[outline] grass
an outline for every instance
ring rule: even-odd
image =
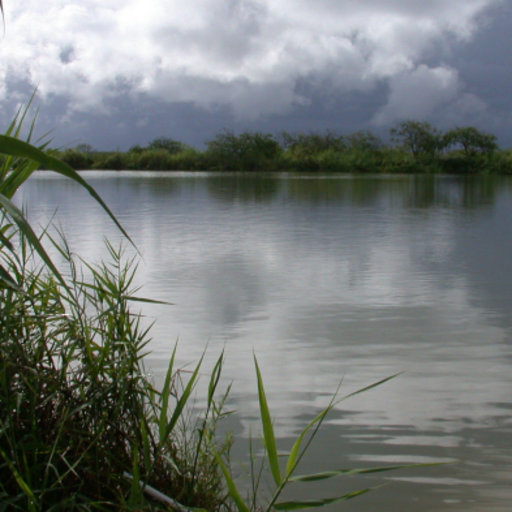
[[[213,467],[215,442],[206,443],[218,415],[212,402],[218,378],[211,381],[212,397],[199,429],[192,431],[193,442],[184,443],[179,424],[185,406],[196,384],[201,360],[177,397],[174,392],[180,388],[172,357],[163,392],[155,390],[144,369],[143,358],[149,338],[139,314],[130,312],[131,303],[140,299],[131,288],[134,272],[133,262],[123,263],[122,252],[108,245],[110,260],[97,265],[85,264],[89,278],[85,280],[64,241],[52,240],[69,265],[66,274],[67,288],[33,261],[33,252],[24,237],[9,236],[10,254],[3,253],[3,262],[16,286],[5,286],[0,289],[0,493],[2,504],[13,510],[151,510],[160,507],[146,485],[184,505],[219,510],[225,501],[219,472]],[[222,362],[220,358],[212,377],[220,371]]]
[[[150,341],[150,333],[136,307],[153,300],[141,297],[133,286],[137,259],[126,260],[121,249],[106,242],[109,259],[94,264],[74,256],[62,233],[51,235],[47,229],[38,235],[12,199],[18,189],[41,164],[81,184],[104,209],[124,234],[123,228],[94,190],[74,170],[45,151],[45,145],[37,146],[18,138],[27,111],[23,111],[0,139],[0,401],[0,510],[54,511],[59,510],[235,510],[239,512],[308,509],[350,499],[370,491],[366,488],[314,501],[281,501],[283,490],[289,486],[350,475],[387,471],[404,466],[352,469],[337,469],[309,475],[294,474],[327,415],[341,400],[336,392],[328,406],[305,426],[282,463],[258,361],[254,356],[264,452],[261,468],[268,468],[275,488],[266,502],[259,496],[258,485],[261,478],[251,440],[251,491],[247,497],[238,489],[229,464],[230,438],[217,439],[217,424],[224,418],[223,405],[229,391],[218,394],[225,354],[221,354],[209,373],[206,406],[200,414],[190,417],[189,408],[204,361],[200,358],[186,380],[175,366],[176,347],[171,355],[162,390],[156,390],[142,363]],[[65,263],[57,268],[46,250],[50,246]],[[384,383],[386,378],[350,396]]]
[[[192,431],[195,442],[184,443],[176,427],[197,380],[200,363],[178,398],[170,391],[178,388],[178,373],[174,371],[172,357],[164,392],[158,392],[146,376],[143,360],[149,336],[133,306],[142,300],[131,287],[136,267],[134,259],[125,263],[121,251],[107,243],[110,259],[96,265],[74,258],[64,237],[46,232],[37,235],[24,215],[12,200],[17,190],[41,164],[77,182],[88,191],[127,236],[115,217],[97,194],[75,171],[46,152],[45,145],[35,146],[18,138],[26,109],[17,118],[0,138],[1,165],[0,170],[0,509],[19,510],[149,510],[163,507],[162,496],[170,503],[219,510],[225,501],[220,472],[215,470],[213,446],[204,442],[214,424],[218,409],[211,404],[204,416],[201,429]],[[60,254],[68,268],[57,268],[45,249],[49,245]]]

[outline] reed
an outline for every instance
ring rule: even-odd
[[[354,498],[371,490],[367,488],[315,501],[281,501],[281,494],[290,485],[351,475],[387,471],[404,466],[333,470],[309,475],[296,475],[296,469],[329,412],[343,399],[336,393],[326,408],[304,427],[282,464],[259,365],[254,357],[264,453],[260,471],[250,441],[252,488],[247,497],[237,487],[229,462],[230,436],[219,440],[216,427],[226,414],[222,408],[230,389],[219,395],[218,389],[225,357],[221,353],[209,374],[206,402],[203,412],[190,416],[190,407],[204,362],[201,357],[186,379],[176,366],[176,348],[172,352],[162,390],[156,390],[144,367],[144,360],[151,334],[136,306],[157,301],[139,296],[134,283],[138,257],[126,259],[123,249],[106,242],[108,260],[93,264],[74,255],[63,234],[46,229],[38,235],[12,199],[18,189],[41,164],[83,186],[123,231],[122,227],[95,191],[74,170],[47,152],[44,143],[38,147],[29,142],[18,139],[26,110],[19,114],[0,141],[0,510],[46,511],[63,510],[166,510],[251,511],[292,510],[318,507]],[[268,468],[275,487],[267,503],[258,494],[262,471]],[[47,252],[47,247],[58,253],[63,263],[57,267]],[[386,382],[387,378],[347,396],[352,396]]]
[[[134,304],[154,301],[138,297],[132,285],[136,269],[135,259],[125,261],[122,250],[107,243],[109,259],[98,264],[82,261],[73,255],[62,234],[36,233],[22,211],[12,200],[16,192],[38,167],[42,165],[77,182],[86,189],[127,236],[117,220],[95,191],[74,170],[45,151],[45,145],[35,146],[31,142],[18,139],[25,114],[22,110],[0,138],[1,163],[0,168],[0,509],[19,510],[118,510],[162,508],[161,496],[175,507],[192,506],[217,510],[224,502],[220,472],[216,471],[213,454],[204,439],[213,437],[210,431],[220,413],[212,402],[218,379],[211,382],[212,396],[199,429],[194,429],[187,444],[177,426],[196,383],[201,362],[178,396],[179,373],[174,370],[172,357],[164,391],[159,393],[145,373],[143,357],[150,338],[139,313],[133,311]],[[47,250],[50,246],[64,263],[57,267]],[[220,358],[211,377],[217,375],[223,365]]]
[[[97,265],[86,264],[82,271],[63,240],[56,237],[50,239],[66,262],[66,288],[42,265],[38,267],[27,239],[17,233],[9,235],[8,244],[14,250],[2,253],[3,263],[14,283],[0,288],[0,494],[10,510],[35,510],[152,509],[159,506],[154,493],[147,492],[150,487],[176,504],[219,510],[224,501],[220,472],[216,471],[211,445],[215,423],[220,414],[213,398],[222,366],[222,357],[212,371],[210,399],[202,420],[191,432],[186,443],[179,425],[198,378],[201,360],[187,381],[180,387],[180,373],[175,370],[172,356],[163,391],[157,391],[148,377],[142,361],[150,338],[139,313],[132,312],[132,303],[146,300],[136,295],[132,287],[135,268],[133,260],[123,263],[122,251],[107,244],[110,259]],[[5,216],[2,225],[9,226]]]

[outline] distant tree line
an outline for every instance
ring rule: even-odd
[[[90,145],[82,144],[72,149],[57,152],[61,158],[76,169],[145,170],[208,170],[231,171],[287,171],[371,173],[512,173],[512,149],[499,149],[496,137],[471,126],[459,127],[443,132],[424,122],[405,120],[390,128],[390,144],[384,144],[380,138],[368,131],[361,131],[347,135],[339,135],[331,132],[319,133],[283,133],[278,136],[259,132],[245,132],[238,135],[228,131],[222,132],[206,143],[206,150],[199,150],[181,142],[167,138],[157,138],[146,146],[134,146],[125,152],[95,151]]]

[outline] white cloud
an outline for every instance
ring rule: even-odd
[[[411,71],[407,71],[393,77],[389,81],[390,91],[387,102],[375,115],[372,122],[376,125],[387,125],[396,121],[408,118],[419,119],[436,119],[438,124],[449,126],[456,124],[467,124],[483,122],[486,116],[487,111],[485,103],[473,94],[463,92],[464,84],[460,82],[457,70],[444,66],[430,68],[423,64]]]
[[[398,75],[390,79],[390,92],[388,102],[376,115],[373,121],[377,124],[387,124],[395,120],[409,117],[419,119],[424,119],[434,111],[450,102],[456,98],[461,87],[457,73],[454,69],[444,67],[430,68],[425,65],[421,65],[415,70]]]
[[[377,1],[233,0],[154,0],[149,4],[140,0],[50,0],[46,2],[27,0],[22,5],[6,4],[7,31],[0,47],[0,77],[27,81],[38,88],[43,98],[55,95],[69,96],[71,110],[104,109],[104,99],[117,92],[120,81],[134,93],[143,92],[166,101],[189,101],[204,107],[221,104],[231,105],[238,116],[251,118],[258,115],[285,111],[296,103],[308,102],[308,98],[296,91],[297,79],[327,78],[331,87],[339,93],[348,90],[367,90],[383,79],[391,79],[392,89],[389,109],[394,108],[393,92],[422,73],[428,75],[431,92],[440,85],[442,94],[452,95],[457,86],[453,70],[438,67],[427,71],[419,65],[424,54],[445,37],[469,38],[473,32],[477,15],[496,0],[413,1],[383,0]],[[0,94],[4,98],[10,93],[4,86]],[[430,101],[434,105],[440,98],[433,97]]]

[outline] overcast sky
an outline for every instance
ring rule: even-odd
[[[498,135],[502,146],[512,146],[512,0],[70,0],[4,0],[6,29],[0,45],[0,112],[6,123],[19,103],[25,103],[36,86],[39,131],[52,130],[54,145],[69,146],[87,142],[98,149],[126,149],[164,135],[198,146],[222,130],[260,130],[272,133],[333,130],[343,134],[366,128],[383,135],[396,120],[408,118],[428,121],[441,129],[470,124]]]

